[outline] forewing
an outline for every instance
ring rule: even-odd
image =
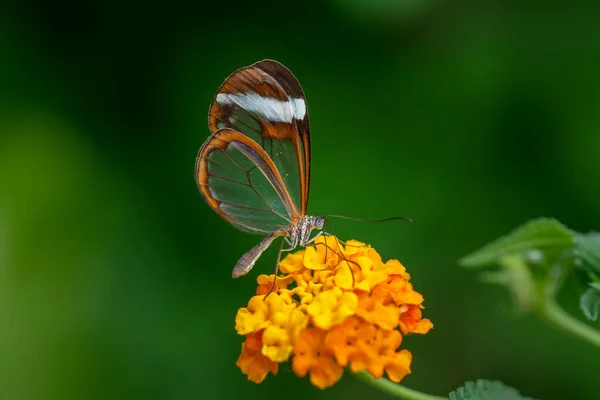
[[[292,217],[294,223],[306,213],[308,201],[310,173],[310,138],[308,116],[304,94],[299,83],[292,73],[284,65],[272,60],[264,60],[235,72],[227,78],[220,88],[210,108],[209,115],[209,126],[213,133],[223,128],[229,128],[241,132],[260,145],[271,158],[281,175],[285,187],[289,192],[291,200],[299,214]]]
[[[288,228],[297,212],[285,187],[281,176],[268,154],[255,142],[241,133],[225,127],[217,131],[207,140],[200,150],[196,161],[195,176],[200,191],[207,202],[219,215],[239,229],[253,233],[265,234]]]

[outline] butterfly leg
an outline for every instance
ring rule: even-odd
[[[284,237],[284,241],[287,242],[290,247],[285,249],[283,249],[283,240],[282,242],[282,246],[281,251],[288,252],[294,250],[296,246],[288,236]]]
[[[273,283],[272,287],[266,295],[265,298],[273,292],[276,286],[276,280],[278,276],[279,265],[280,263],[281,257],[281,253],[284,251],[290,251],[294,249],[295,247],[289,238],[289,237],[286,236],[281,242],[278,253],[277,258],[274,274]],[[289,248],[284,249],[283,246],[286,241],[289,245]]]
[[[319,231],[314,237],[308,240],[307,239],[306,245],[308,245],[314,242],[319,237],[326,234],[325,233],[324,231]]]
[[[336,237],[337,240],[345,246],[356,247],[365,247],[369,246],[367,244],[361,245],[354,245],[348,244],[344,241]],[[332,225],[330,221],[326,220],[326,222],[329,227],[333,233],[334,234],[326,233],[328,232],[324,232],[322,233],[326,236],[336,236]]]
[[[327,249],[331,250],[349,264],[351,263],[355,265],[360,269],[360,265],[356,262],[352,260],[348,260],[344,255],[340,248],[339,243],[337,243],[339,252],[336,251],[329,246],[326,242],[321,242],[323,243],[317,243],[316,245],[320,244],[325,246],[327,252]],[[322,235],[327,237],[336,236],[323,231],[322,231],[311,240],[308,242],[314,242],[314,240],[318,237]],[[352,280],[352,285],[354,288],[355,282],[355,278],[353,270],[351,268]],[[336,241],[346,244],[340,240],[336,237]]]
[[[343,245],[347,247],[353,247],[357,248],[364,247],[369,247],[369,245],[367,244],[356,245],[350,244],[336,237],[336,240]],[[335,235],[327,232],[323,232],[323,236],[330,237],[335,237]]]
[[[271,286],[271,290],[265,295],[265,299],[275,290],[275,286],[277,286],[277,275],[279,272],[279,263],[281,260],[281,252],[284,251],[290,251],[288,250],[283,248],[283,243],[288,242],[287,237],[282,240],[280,245],[279,246],[279,250],[277,253],[277,261],[275,264],[275,271],[273,274],[273,286]]]
[[[317,238],[321,236],[325,236],[327,235],[324,230],[321,230],[312,238],[307,241],[305,245],[306,246],[311,244],[314,243]],[[328,246],[326,246],[325,260],[326,258],[327,260],[327,252]]]

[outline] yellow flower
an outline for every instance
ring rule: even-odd
[[[334,287],[330,290],[324,291],[318,294],[306,308],[307,312],[310,316],[314,325],[322,329],[328,329],[343,322],[347,317],[352,316],[355,312],[357,307],[358,301],[357,295],[352,292],[343,292],[339,287]]]
[[[343,245],[334,237],[320,237],[315,240],[315,245],[288,255],[280,263],[281,274],[273,287],[275,276],[259,275],[256,294],[249,301],[247,306],[239,309],[236,318],[236,331],[247,338],[237,364],[249,380],[259,383],[270,373],[277,374],[279,363],[291,361],[293,370],[300,378],[308,375],[312,384],[322,389],[337,383],[347,366],[354,373],[367,370],[375,379],[386,375],[392,381],[399,382],[409,373],[412,355],[408,350],[400,348],[403,336],[413,333],[424,334],[434,327],[430,320],[422,318],[423,296],[413,290],[409,274],[398,260],[390,260],[384,263],[378,253],[368,245],[352,240]]]

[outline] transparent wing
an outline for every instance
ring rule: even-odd
[[[228,128],[217,130],[200,149],[196,162],[195,177],[201,193],[210,206],[223,218],[239,229],[253,233],[266,234],[287,228],[298,216],[298,212],[285,186],[283,178],[270,157],[261,146],[243,134]]]
[[[310,138],[308,116],[304,94],[297,80],[285,66],[273,60],[264,60],[235,72],[227,78],[220,88],[210,108],[209,115],[209,126],[213,133],[223,128],[229,128],[242,133],[260,145],[269,156],[280,173],[291,200],[301,216],[305,216],[308,202],[310,171]]]

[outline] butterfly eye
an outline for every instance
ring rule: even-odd
[[[320,216],[318,218],[317,216],[314,223],[315,229],[323,229],[325,224],[325,218]]]

